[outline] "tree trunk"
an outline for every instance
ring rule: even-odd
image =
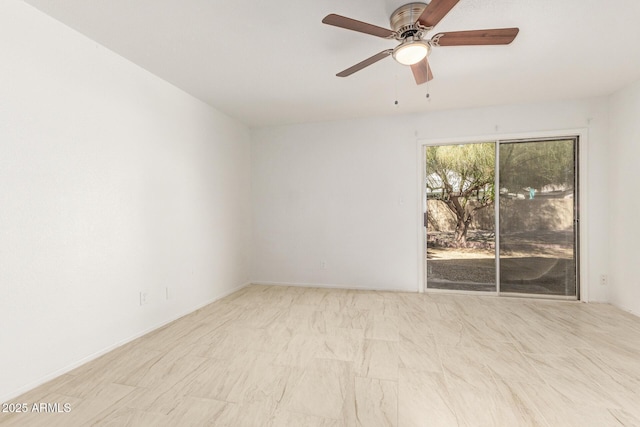
[[[467,215],[457,217],[457,221],[456,226],[454,238],[458,246],[463,246],[466,244],[467,232],[473,217],[469,214],[465,214]]]
[[[470,224],[472,220],[472,214],[466,211],[466,203],[464,204],[460,203],[460,195],[450,195],[449,199],[444,201],[446,205],[454,215],[456,218],[456,226],[454,238],[457,247],[465,246],[467,233]]]
[[[461,219],[459,218],[457,222],[454,237],[455,241],[457,245],[462,246],[467,243],[466,242],[466,238],[468,227],[465,222]]]

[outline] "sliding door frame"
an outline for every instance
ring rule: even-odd
[[[426,228],[424,224],[424,214],[426,207],[426,193],[424,189],[426,174],[424,162],[426,146],[455,145],[488,142],[496,143],[496,151],[499,151],[499,143],[503,141],[549,139],[577,138],[577,163],[575,167],[578,174],[578,187],[577,191],[579,207],[577,231],[579,240],[575,252],[577,268],[576,288],[576,297],[578,301],[589,302],[588,273],[584,260],[588,259],[588,224],[587,207],[588,207],[586,178],[588,174],[588,128],[582,128],[538,132],[497,134],[449,138],[417,139],[417,166],[419,211],[417,217],[417,223],[419,227],[418,252],[419,259],[418,266],[418,292],[429,292],[460,293],[478,295],[486,294],[491,295],[500,295],[499,276],[497,276],[496,292],[461,291],[433,289],[427,287],[427,262],[426,258],[427,244]],[[499,250],[499,234],[496,229],[496,251]],[[496,171],[496,183],[499,178],[499,171]],[[527,294],[515,295],[525,297],[532,296]],[[536,295],[537,298],[545,298],[545,295]],[[494,203],[497,215],[498,203]],[[496,252],[496,258],[498,264],[499,260]],[[496,156],[496,163],[500,160]]]

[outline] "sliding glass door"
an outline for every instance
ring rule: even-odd
[[[577,138],[514,141],[497,141],[481,143],[425,146],[425,177],[426,287],[431,289],[541,295],[578,298],[577,258],[578,225],[577,196]]]
[[[500,189],[499,208],[499,271],[500,292],[568,296],[577,296],[576,266],[577,220],[576,197],[576,139],[561,140],[504,142],[499,144],[499,185]]]
[[[494,198],[495,192],[495,142],[473,144],[433,146],[426,147],[426,190],[427,266],[427,278],[428,288],[470,291],[496,291],[495,232]]]

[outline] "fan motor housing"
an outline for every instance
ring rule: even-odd
[[[419,38],[424,30],[425,29],[417,24],[417,20],[428,4],[415,2],[413,3],[409,3],[400,7],[393,12],[390,18],[390,26],[398,35],[398,39],[403,40],[409,37],[417,35]]]

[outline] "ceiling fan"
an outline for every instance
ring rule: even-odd
[[[511,43],[519,32],[519,28],[506,28],[462,31],[439,33],[426,41],[424,37],[460,0],[431,0],[431,3],[410,3],[400,7],[393,12],[390,18],[390,25],[392,30],[335,14],[329,14],[322,21],[323,23],[383,38],[399,40],[400,44],[392,49],[387,49],[364,60],[359,63],[336,74],[339,77],[346,77],[391,55],[399,64],[410,65],[417,84],[422,84],[432,79],[433,75],[427,59],[432,47],[445,46],[486,45],[505,45]]]

